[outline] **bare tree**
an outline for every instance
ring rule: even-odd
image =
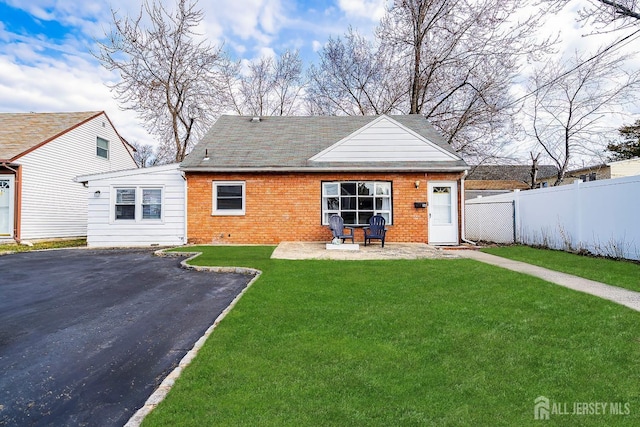
[[[615,29],[619,29],[637,26],[640,20],[640,3],[636,0],[620,0],[616,1],[610,0],[586,0],[587,5],[583,6],[578,12],[578,20],[583,22],[583,24],[590,22],[601,28],[605,27],[611,30],[612,24]],[[541,3],[546,3],[550,8],[550,12],[556,12],[560,9],[564,8],[571,0],[541,0]]]
[[[539,169],[539,159],[542,153],[538,152],[535,156],[532,151],[531,153],[530,151],[530,156],[532,164],[531,167],[530,175],[531,179],[530,184],[530,188],[532,189],[536,188]]]
[[[494,149],[498,134],[510,126],[516,105],[512,101],[510,90],[514,79],[527,57],[546,51],[552,41],[537,39],[536,31],[541,22],[539,14],[517,22],[514,17],[517,11],[529,3],[525,0],[463,0],[395,0],[377,29],[375,43],[369,43],[352,30],[342,38],[331,40],[321,52],[319,66],[311,68],[309,95],[314,112],[329,114],[380,114],[385,113],[422,114],[447,137],[454,148],[465,155],[481,157]]]
[[[384,114],[400,110],[400,104],[407,91],[406,86],[394,68],[389,52],[384,52],[383,47],[369,41],[352,29],[342,38],[330,39],[320,53],[320,61],[317,66],[312,65],[309,70],[309,86],[307,90],[308,108],[313,114],[334,114],[357,115]]]
[[[514,79],[527,58],[547,51],[552,40],[537,40],[537,31],[542,22],[542,14],[533,14],[520,21],[515,20],[516,13],[530,4],[525,0],[492,0],[470,1],[428,0],[396,0],[381,23],[377,34],[383,44],[390,46],[403,70],[409,91],[407,113],[422,114],[443,133],[457,150],[468,155],[478,156],[492,148],[485,142],[495,143],[495,139],[487,137],[509,128],[515,105],[511,103],[510,89]]]
[[[554,185],[559,185],[564,179],[565,172],[577,155],[591,155],[601,151],[605,144],[606,137],[611,131],[611,116],[639,100],[637,92],[640,87],[640,71],[629,71],[625,69],[625,62],[629,57],[609,51],[594,55],[588,62],[580,55],[576,54],[572,59],[565,61],[552,60],[537,69],[531,77],[529,89],[533,95],[528,109],[529,121],[527,130],[546,155],[559,168]]]
[[[110,86],[123,108],[137,112],[147,130],[160,138],[162,147],[169,150],[174,161],[182,161],[198,137],[204,133],[225,103],[221,96],[224,92],[218,68],[223,58],[221,47],[214,47],[204,41],[198,41],[198,36],[194,31],[203,18],[202,12],[196,8],[196,1],[178,0],[175,12],[168,10],[157,0],[145,1],[137,18],[121,17],[112,9],[113,24],[106,42],[99,44],[99,51],[95,55],[108,70],[117,72],[121,79]]]
[[[287,50],[277,58],[263,57],[248,64],[244,70],[241,62],[227,61],[224,66],[225,74],[224,82],[232,106],[236,113],[243,115],[251,114],[255,116],[290,115],[298,113],[301,109],[302,100],[301,96],[304,86],[302,75],[302,62],[297,51],[292,52]]]
[[[136,142],[131,142],[133,143],[129,143],[134,149],[133,156],[134,160],[138,166],[138,167],[142,168],[154,166],[158,164],[158,159],[155,150],[153,146],[149,144],[144,144]]]

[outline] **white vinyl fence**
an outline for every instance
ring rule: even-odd
[[[483,237],[495,235],[504,236],[503,230],[513,219],[505,218],[505,214],[491,208],[499,203],[513,203],[515,219],[515,241],[523,244],[547,246],[551,248],[576,251],[585,250],[595,254],[613,257],[640,260],[640,176],[585,182],[577,181],[571,185],[515,192],[493,196],[467,200],[465,204],[465,222],[469,222],[469,215],[473,218],[471,223],[465,227],[465,237],[470,240],[486,240],[504,243],[504,241]],[[482,223],[480,228],[475,224]]]

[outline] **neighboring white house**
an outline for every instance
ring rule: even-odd
[[[73,180],[78,175],[128,169],[136,167],[132,154],[133,149],[118,133],[105,112],[88,112],[56,113],[0,113],[0,240],[8,239],[22,240],[73,237],[82,237],[87,235],[87,188]]]
[[[89,247],[121,247],[166,246],[181,245],[186,242],[186,182],[178,164],[168,165],[81,176],[77,177],[75,181],[85,183],[88,187],[88,214],[87,243]]]

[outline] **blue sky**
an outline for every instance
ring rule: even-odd
[[[103,37],[111,22],[111,7],[123,15],[134,16],[139,12],[142,0],[0,0],[0,112],[28,112],[105,110],[124,138],[143,143],[155,142],[142,128],[134,113],[120,110],[105,84],[117,77],[101,67],[90,53],[95,47],[95,40]],[[365,35],[370,35],[382,16],[387,0],[199,0],[199,6],[204,12],[204,20],[199,31],[212,43],[225,43],[226,49],[237,58],[252,59],[265,55],[278,54],[287,49],[298,49],[307,64],[317,58],[317,52],[329,37],[343,35],[351,25]],[[577,47],[599,44],[597,40],[581,37],[586,31],[575,23],[576,6],[566,8],[565,14],[549,17],[548,27],[552,30],[562,29],[563,44],[559,51],[571,51]],[[167,5],[172,6],[176,0],[161,0]],[[573,4],[580,4],[582,0],[575,0]]]
[[[129,140],[150,143],[155,142],[139,125],[134,113],[119,110],[105,84],[116,77],[102,68],[90,54],[95,45],[95,40],[103,37],[111,22],[111,8],[122,14],[133,16],[139,12],[142,2],[138,0],[81,0],[0,0],[0,112],[28,112],[105,110],[121,133]],[[199,31],[213,43],[224,43],[227,50],[238,58],[253,59],[263,55],[278,54],[287,49],[299,49],[306,63],[315,60],[317,50],[332,36],[342,35],[350,25],[370,34],[384,12],[385,0],[200,0],[199,5],[206,15]],[[173,5],[175,0],[161,0],[168,5]]]

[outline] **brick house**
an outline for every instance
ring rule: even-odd
[[[327,222],[332,214],[340,214],[346,223],[357,227],[366,225],[371,215],[378,214],[387,218],[388,242],[427,242],[431,244],[458,244],[461,236],[463,179],[469,167],[421,115],[382,116],[357,116],[265,117],[222,116],[181,164],[187,183],[187,237],[189,243],[275,244],[284,241],[329,241],[331,237]],[[356,236],[361,242],[363,234],[357,230]]]

